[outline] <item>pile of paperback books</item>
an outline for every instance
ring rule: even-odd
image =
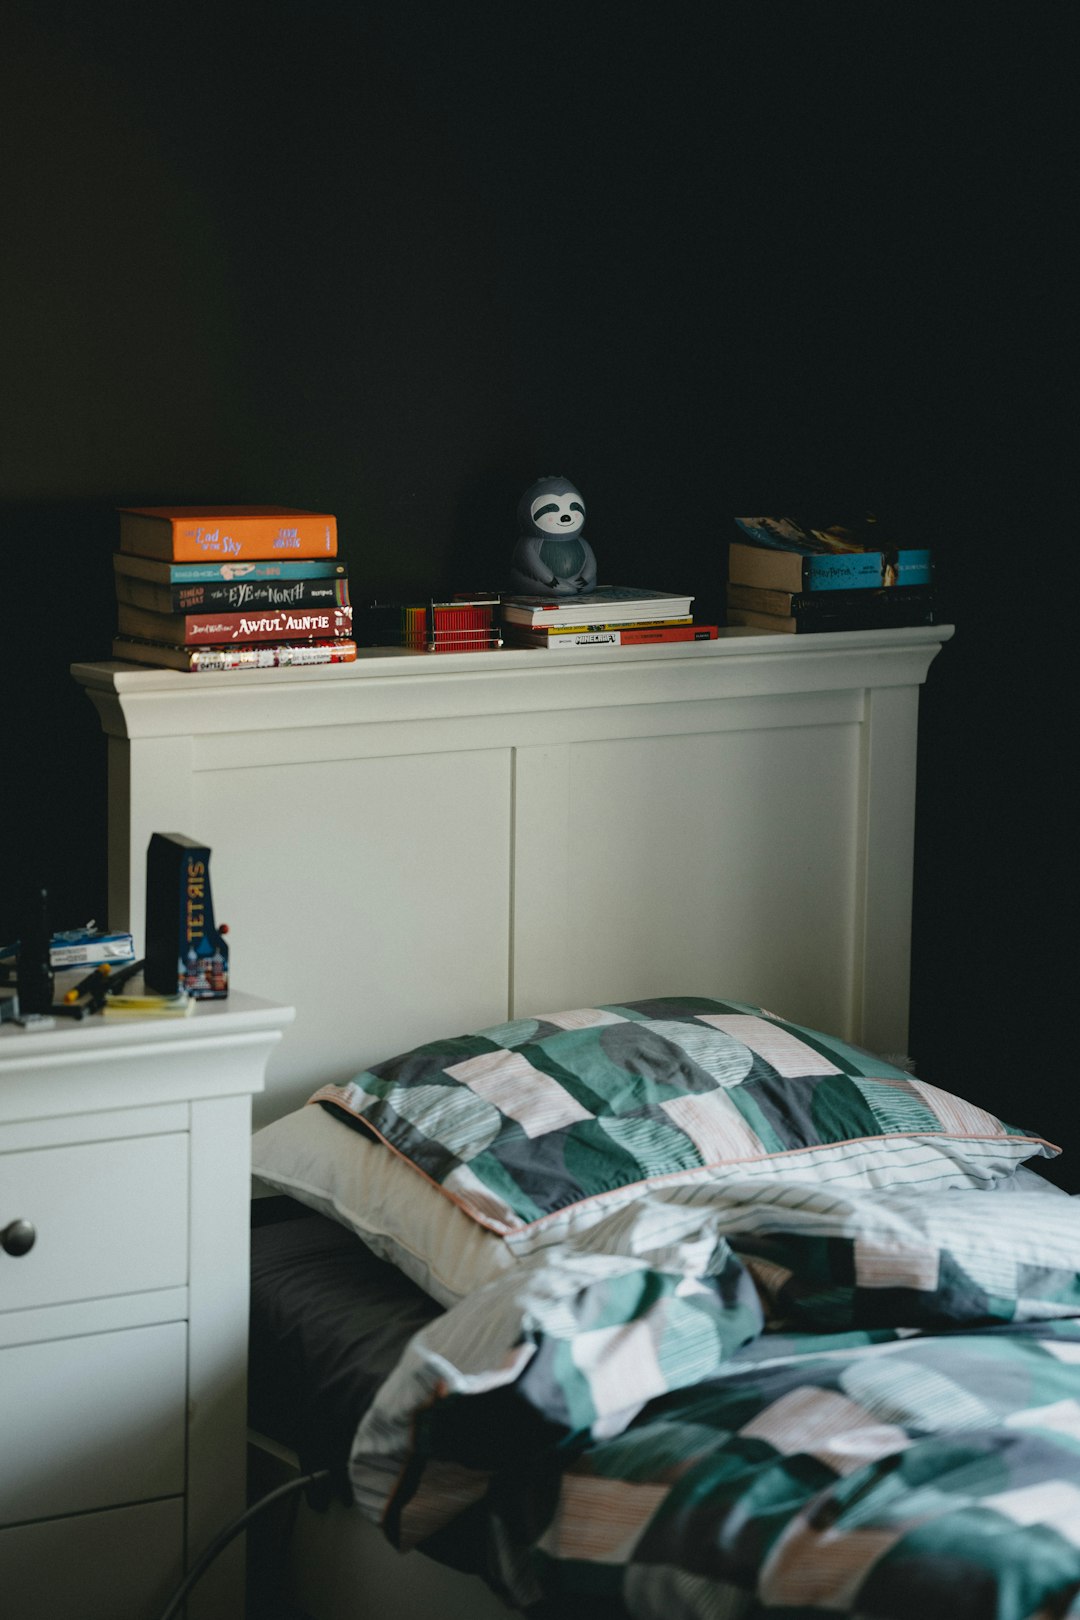
[[[840,522],[808,521],[804,519],[757,517],[736,518],[738,536],[730,541],[728,555],[727,624],[784,633],[822,633],[848,630],[900,628],[935,623],[933,557],[927,545],[900,544],[874,516]]]
[[[346,568],[338,559],[337,528],[334,516],[274,506],[224,506],[214,509],[181,507],[129,508],[121,510],[119,550],[114,557],[119,632],[111,648],[116,659],[192,671],[348,662],[357,658]]]

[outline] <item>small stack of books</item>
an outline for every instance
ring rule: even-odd
[[[502,598],[501,612],[505,645],[515,648],[537,648],[555,651],[583,647],[647,645],[716,639],[719,627],[694,623],[691,613],[693,596],[631,587],[601,587],[573,597],[552,598],[535,595],[507,595]]]
[[[498,596],[488,595],[476,598],[464,595],[450,600],[421,603],[375,603],[355,609],[354,626],[358,643],[367,646],[388,646],[428,652],[482,651],[496,649],[503,644],[498,621]]]
[[[114,557],[119,633],[112,645],[115,659],[191,671],[349,662],[357,658],[346,568],[337,557],[337,528],[334,516],[273,506],[127,508],[120,511],[120,549]]]
[[[899,628],[934,623],[933,557],[929,548],[897,546],[871,516],[848,522],[816,526],[788,518],[736,518],[740,536],[729,543],[727,615],[728,624],[782,633],[821,633],[845,630]]]

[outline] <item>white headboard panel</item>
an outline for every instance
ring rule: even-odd
[[[301,1103],[315,1087],[430,1038],[496,1023],[510,1016],[655,994],[713,994],[751,1001],[881,1050],[904,1050],[907,1020],[918,688],[951,627],[793,637],[730,632],[714,643],[582,652],[370,653],[351,666],[193,676],[111,663],[73,666],[99,711],[109,742],[110,926],[131,926],[141,949],[146,848],[152,831],[182,831],[209,844],[216,918],[229,924],[233,983],[298,1008],[255,1110],[259,1124]]]

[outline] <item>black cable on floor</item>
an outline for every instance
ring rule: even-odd
[[[192,1567],[171,1596],[158,1620],[174,1620],[194,1586],[221,1552],[263,1510],[284,1497],[330,1477],[330,1470],[323,1469],[301,1476],[274,1489],[251,1506],[215,1538]]]

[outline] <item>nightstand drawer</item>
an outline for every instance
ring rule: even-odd
[[[178,1494],[184,1490],[187,1329],[182,1322],[156,1326],[16,1347],[0,1352],[0,1433],[3,1437],[3,1468],[0,1472],[0,1526]]]
[[[0,1154],[0,1231],[18,1219],[31,1223],[37,1233],[32,1249],[17,1258],[0,1251],[0,1312],[182,1285],[187,1277],[188,1190],[188,1135],[174,1133]]]
[[[124,1620],[150,1620],[160,1614],[169,1593],[181,1579],[183,1546],[183,1500],[175,1498],[126,1508],[0,1530],[0,1586],[5,1620]]]

